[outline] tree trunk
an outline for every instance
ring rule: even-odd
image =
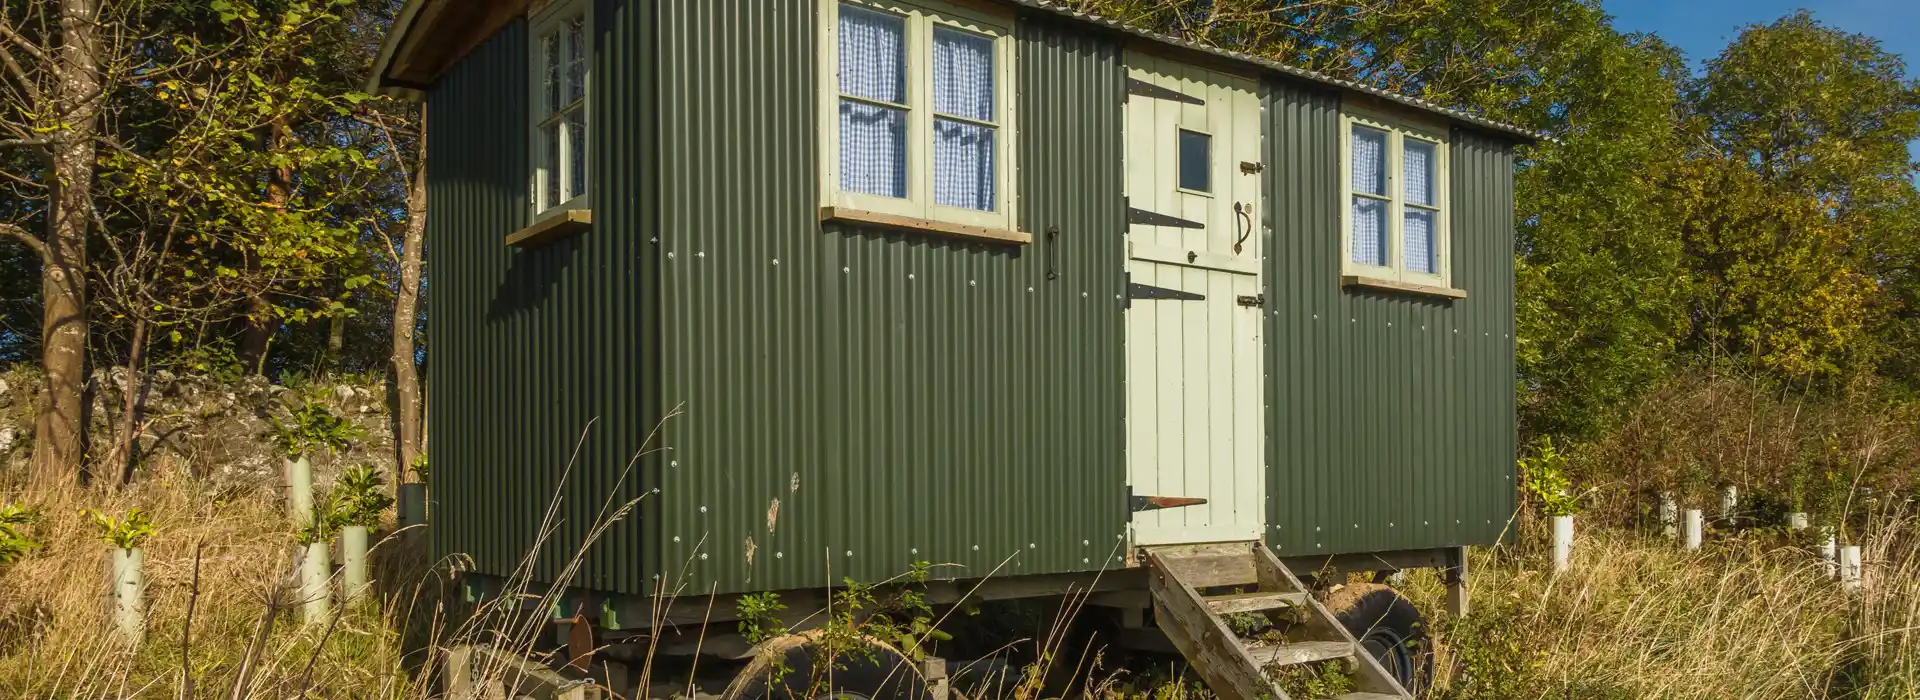
[[[60,13],[61,40],[56,59],[62,78],[55,87],[55,105],[67,127],[52,134],[51,163],[52,186],[46,242],[50,254],[43,268],[42,362],[46,382],[36,419],[33,482],[40,489],[85,479],[85,417],[87,322],[86,288],[88,224],[91,210],[91,189],[95,156],[94,131],[101,86],[96,25],[96,0],[61,0]]]
[[[396,399],[396,441],[399,463],[396,472],[396,484],[409,482],[409,471],[416,462],[421,446],[424,415],[416,354],[415,341],[427,211],[426,152],[426,123],[424,106],[421,111],[415,162],[410,177],[407,205],[408,212],[399,264],[400,277],[393,315],[391,360]]]
[[[124,390],[122,413],[118,433],[118,444],[113,456],[121,463],[121,485],[128,484],[132,481],[138,457],[136,453],[137,443],[135,432],[138,426],[137,414],[140,407],[139,397],[144,386],[140,368],[146,343],[147,319],[141,318],[136,321],[125,368],[126,384]]]
[[[273,314],[274,308],[267,288],[261,288],[252,292],[247,299],[247,326],[241,342],[240,357],[257,374],[264,374],[267,356],[278,325]],[[284,212],[289,205],[292,174],[290,167],[271,168],[266,175],[266,207]],[[271,152],[281,151],[291,135],[283,119],[277,117],[266,129],[266,143]],[[255,253],[249,252],[246,257],[250,273],[258,273],[259,263]],[[257,281],[259,274],[249,274]]]

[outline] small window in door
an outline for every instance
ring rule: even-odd
[[[1209,135],[1182,129],[1178,133],[1179,185],[1181,189],[1198,192],[1211,192],[1211,148]]]

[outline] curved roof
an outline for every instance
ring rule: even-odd
[[[420,90],[446,68],[513,17],[546,0],[407,0],[383,41],[366,89],[372,92],[418,98]],[[1305,81],[1365,95],[1529,142],[1550,139],[1541,133],[1423,100],[1242,52],[1233,51],[1148,30],[1091,13],[1077,11],[1048,0],[998,0],[1142,39],[1212,56]],[[452,5],[460,5],[456,12],[443,12]]]

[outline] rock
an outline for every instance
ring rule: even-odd
[[[18,434],[17,429],[12,426],[0,427],[0,456],[9,453],[17,440]]]
[[[0,396],[4,396],[8,394],[10,387],[8,383],[4,379],[0,379]]]

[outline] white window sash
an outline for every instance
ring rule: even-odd
[[[575,159],[589,159],[589,143],[574,143],[573,131],[565,123],[576,114],[587,130],[587,142],[594,138],[589,106],[593,91],[592,21],[587,0],[563,0],[546,8],[529,23],[530,111],[529,157],[531,218],[536,221],[565,211],[589,208],[588,192],[591,188],[591,162],[585,163],[588,176],[587,188],[572,182]],[[567,97],[567,61],[573,51],[567,25],[575,19],[582,21],[582,39],[588,44],[581,49],[584,62],[582,92],[558,108],[549,109],[545,82],[548,68],[544,39],[553,35],[558,43],[558,79],[563,98]],[[546,130],[558,125],[559,159],[556,172],[548,169]],[[547,201],[548,185],[557,178],[562,201]]]
[[[822,86],[820,108],[820,173],[822,205],[928,220],[1011,230],[1017,220],[1015,208],[1017,129],[1013,87],[1015,51],[1010,20],[948,6],[931,0],[910,3],[891,0],[849,0],[852,4],[898,15],[906,20],[907,56],[907,199],[844,191],[840,185],[839,103],[845,96],[839,90],[839,9],[843,0],[821,0],[822,34],[819,53]],[[993,39],[995,119],[982,120],[935,113],[933,106],[933,30],[937,26],[989,37]],[[993,176],[995,211],[986,211],[940,205],[933,200],[934,123],[936,118],[994,127]]]
[[[1451,260],[1449,142],[1446,136],[1426,126],[1350,108],[1342,117],[1340,160],[1341,178],[1340,251],[1343,274],[1441,288],[1451,288]],[[1353,203],[1356,196],[1387,202],[1387,265],[1378,266],[1354,262],[1352,246],[1354,221]],[[1352,179],[1354,127],[1364,127],[1387,132],[1385,196],[1354,192]],[[1407,140],[1416,140],[1433,146],[1432,180],[1433,204],[1429,206],[1410,203],[1404,190],[1405,145]],[[1425,211],[1434,213],[1432,252],[1435,270],[1432,274],[1415,271],[1409,263],[1405,217],[1411,211]]]

